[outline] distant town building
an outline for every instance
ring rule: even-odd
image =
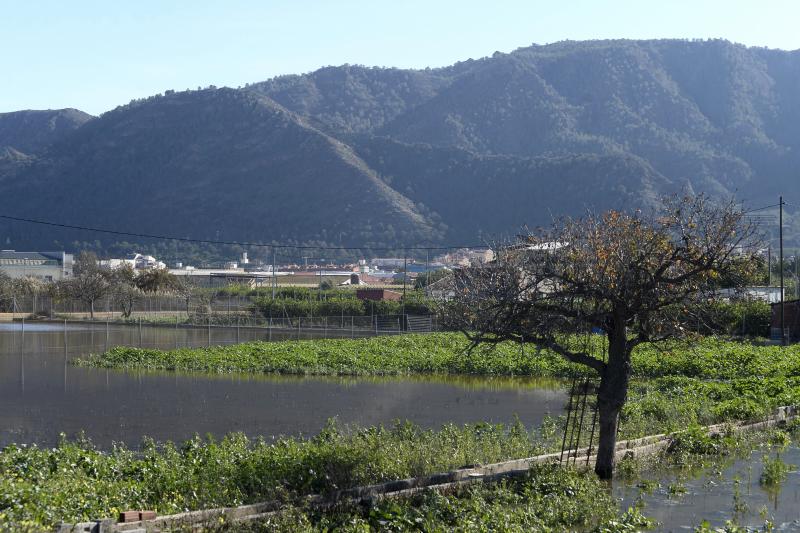
[[[12,250],[1,250],[0,255],[0,269],[13,278],[20,278],[31,277],[47,281],[58,281],[72,276],[74,259],[73,255],[65,252],[19,252]]]
[[[752,286],[748,287],[719,289],[715,296],[725,299],[738,299],[747,298],[765,301],[772,304],[781,301],[781,288],[769,286]]]
[[[121,267],[127,265],[136,270],[165,269],[167,264],[157,260],[153,256],[136,253],[132,253],[123,259],[115,258],[99,261],[100,266],[112,269],[116,269]]]
[[[402,293],[386,289],[378,288],[365,288],[356,290],[356,297],[361,300],[376,301],[390,300],[391,301],[398,301],[402,299]]]
[[[494,252],[490,249],[468,249],[464,248],[436,257],[435,261],[449,267],[459,267],[474,266],[491,262],[494,258]]]
[[[800,300],[784,301],[784,318],[785,334],[788,342],[800,342]],[[771,339],[776,340],[781,340],[781,307],[780,303],[773,303],[771,306]]]
[[[413,261],[403,258],[391,257],[393,258],[373,258],[370,262],[370,264],[381,269],[386,268],[399,268],[404,266],[404,264],[412,263]]]
[[[446,301],[452,300],[455,296],[455,278],[454,274],[450,274],[440,279],[431,283],[425,287],[425,295],[429,298]]]
[[[231,268],[211,269],[195,268],[191,266],[186,266],[181,268],[169,269],[170,273],[181,278],[185,278],[191,280],[194,285],[202,287],[222,287],[230,285],[243,285],[253,287],[266,286],[270,285],[274,277],[272,271],[247,271],[243,268],[239,267]],[[289,272],[276,272],[275,276],[287,276],[293,273]]]

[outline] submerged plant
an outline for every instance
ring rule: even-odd
[[[764,455],[762,460],[763,464],[763,469],[758,482],[763,486],[773,487],[781,484],[786,478],[788,473],[792,471],[793,466],[786,463],[777,455],[773,458],[769,457],[769,455]]]

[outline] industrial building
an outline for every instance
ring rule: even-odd
[[[74,259],[73,255],[65,252],[20,252],[13,250],[1,250],[0,255],[0,269],[12,278],[21,278],[30,277],[46,281],[58,281],[72,276]]]

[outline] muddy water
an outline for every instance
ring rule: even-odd
[[[213,345],[264,337],[266,332],[232,328],[214,328],[210,333],[206,330],[125,326],[25,324],[24,335],[20,324],[0,324],[0,446],[14,442],[53,445],[61,432],[71,437],[82,431],[102,448],[116,441],[136,447],[145,435],[160,440],[183,440],[196,434],[220,436],[232,431],[242,431],[252,436],[309,435],[317,433],[329,418],[337,417],[341,423],[362,425],[389,424],[396,419],[407,419],[426,427],[437,427],[446,422],[465,423],[482,421],[512,422],[516,414],[526,425],[537,425],[547,414],[559,414],[567,400],[561,383],[546,381],[425,378],[379,379],[319,378],[260,376],[213,376],[131,372],[72,367],[69,359],[119,344],[161,347]],[[281,338],[276,331],[272,339]]]
[[[791,446],[780,452],[781,459],[787,463],[795,465],[796,471],[790,472],[781,484],[773,487],[762,486],[759,481],[763,468],[763,458],[766,453],[773,459],[779,451],[763,449],[754,451],[746,457],[690,474],[686,473],[643,476],[659,484],[657,488],[648,494],[629,484],[615,482],[614,495],[622,500],[622,509],[630,508],[640,497],[644,504],[642,511],[645,515],[660,522],[659,531],[691,531],[705,520],[715,527],[722,527],[727,520],[734,520],[739,526],[762,529],[767,519],[773,523],[776,531],[800,531],[800,447]]]

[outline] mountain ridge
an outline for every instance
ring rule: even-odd
[[[435,69],[404,69],[355,66],[326,67],[307,74],[282,76],[240,88],[165,93],[123,105],[96,118],[76,114],[74,127],[60,129],[50,140],[47,127],[11,129],[0,114],[0,155],[0,211],[43,211],[70,220],[95,221],[98,216],[134,227],[201,238],[225,235],[231,238],[333,245],[396,246],[503,238],[525,225],[546,224],[553,215],[575,215],[591,209],[650,207],[660,196],[686,190],[763,205],[781,193],[791,194],[800,162],[800,53],[747,47],[718,40],[566,41],[532,46]],[[23,226],[1,223],[7,242],[40,244],[48,235]],[[791,210],[787,215],[789,235],[800,235],[800,222]],[[61,242],[105,237],[65,234]],[[113,214],[141,208],[146,218]],[[176,212],[196,221],[190,224],[176,219]]]

